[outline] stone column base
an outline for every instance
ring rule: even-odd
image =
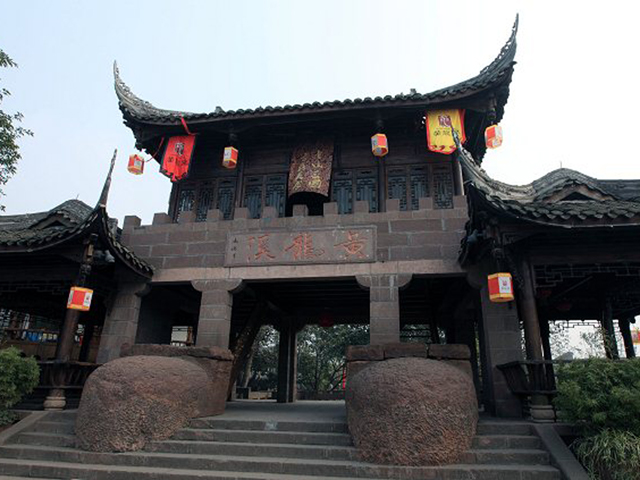
[[[45,411],[60,411],[65,409],[66,403],[65,392],[61,389],[53,389],[50,393],[46,398],[43,405]]]
[[[549,405],[531,405],[530,409],[531,413],[532,421],[539,423],[551,423],[555,422],[556,418],[555,412],[553,406]]]

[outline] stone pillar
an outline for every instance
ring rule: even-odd
[[[634,320],[633,316],[619,319],[619,325],[620,329],[623,339],[626,356],[626,358],[636,358],[635,351],[633,341],[630,328],[630,323]]]
[[[483,376],[483,391],[485,407],[493,414],[499,417],[522,417],[522,409],[519,399],[513,395],[508,387],[504,376],[497,366],[509,362],[522,360],[521,335],[517,311],[511,303],[491,303],[486,282],[480,290],[480,300],[482,315],[480,332],[481,338]]]
[[[356,279],[360,286],[370,291],[370,345],[390,343],[396,343],[400,341],[399,289],[405,287],[411,281],[411,274],[392,274],[390,275],[367,275],[357,276]]]
[[[136,336],[142,297],[150,291],[150,286],[144,282],[137,282],[133,283],[120,283],[115,298],[106,316],[97,357],[97,363],[105,363],[120,356],[120,348],[124,343],[134,344]]]
[[[296,400],[297,388],[297,329],[294,321],[284,321],[279,327],[279,347],[278,366],[277,403],[291,403]]]
[[[229,279],[227,280],[202,280],[192,281],[193,287],[202,293],[196,339],[196,346],[215,346],[229,349],[230,327],[232,310],[233,294],[239,292],[242,287],[242,279]]]

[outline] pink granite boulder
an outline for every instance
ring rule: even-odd
[[[79,447],[90,451],[109,452],[119,452],[139,450],[149,441],[167,439],[192,418],[222,412],[224,406],[220,407],[220,400],[226,393],[231,362],[225,360],[221,380],[217,386],[212,381],[212,369],[205,363],[216,361],[184,356],[130,356],[111,361],[100,367],[90,376],[85,385],[76,420],[76,432]]]
[[[374,362],[351,378],[347,386],[346,399],[348,426],[361,459],[378,464],[421,466],[454,463],[470,447],[476,432],[478,417],[478,408],[475,389],[471,378],[460,370],[442,362],[420,358],[398,358],[379,362]]]

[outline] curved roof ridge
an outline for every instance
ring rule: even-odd
[[[507,73],[513,66],[517,46],[516,37],[518,29],[519,19],[517,15],[509,38],[496,58],[488,65],[482,69],[478,75],[456,84],[427,93],[421,94],[412,89],[409,94],[402,94],[360,98],[308,103],[291,105],[258,107],[251,109],[242,109],[226,111],[220,107],[216,107],[215,111],[208,113],[196,113],[171,110],[157,108],[151,103],[136,96],[121,78],[118,67],[115,61],[113,67],[115,90],[122,110],[138,120],[169,122],[179,122],[181,117],[190,120],[208,120],[238,116],[246,116],[269,113],[288,113],[302,111],[342,108],[353,108],[372,107],[402,103],[419,103],[449,100],[461,95],[469,95],[478,90],[485,89],[493,84],[511,78]]]

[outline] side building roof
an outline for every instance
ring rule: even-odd
[[[640,226],[640,180],[600,180],[571,169],[562,168],[553,171],[527,185],[517,186],[504,183],[491,178],[480,166],[468,151],[457,142],[459,147],[458,154],[463,170],[467,191],[471,202],[475,202],[478,206],[508,217],[514,220],[567,229],[600,226],[609,228],[614,227]]]
[[[148,278],[153,275],[153,267],[138,257],[119,241],[117,225],[114,219],[110,219],[106,210],[106,201],[110,184],[114,161],[113,159],[100,199],[94,208],[78,200],[68,200],[48,211],[28,214],[0,216],[0,258],[4,255],[38,252],[66,244],[92,233],[96,233],[113,256],[135,273]]]

